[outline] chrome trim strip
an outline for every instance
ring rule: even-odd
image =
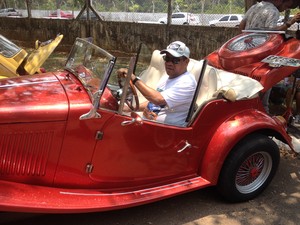
[[[24,83],[16,83],[10,84],[0,85],[0,89],[1,88],[5,89],[4,88],[14,87],[23,86],[35,84],[48,83],[58,82],[56,81],[58,80],[44,81],[45,80],[41,81],[30,82]]]

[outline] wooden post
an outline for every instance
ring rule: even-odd
[[[98,19],[98,20],[103,21],[103,20],[92,6],[91,4],[91,0],[86,0],[85,3],[84,7],[82,8],[77,17],[77,19],[81,17],[80,16],[84,13],[85,10],[87,13],[87,20],[90,20],[90,16],[89,16],[91,11],[95,14]]]
[[[167,23],[168,25],[171,24],[172,9],[172,0],[168,0],[168,8]]]
[[[28,16],[28,18],[32,18],[31,10],[31,6],[32,0],[26,0],[26,5]]]

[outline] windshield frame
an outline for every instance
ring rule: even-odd
[[[22,50],[21,48],[6,38],[4,36],[0,35],[0,54],[7,58],[11,58],[15,56],[16,54]]]
[[[80,38],[76,38],[76,39],[67,59],[65,66],[65,69],[73,74],[78,78],[89,95],[94,102],[95,98],[95,94],[99,92],[99,90],[102,94],[109,78],[116,61],[116,57],[111,54],[105,50],[91,43],[91,39],[87,38],[86,39]]]

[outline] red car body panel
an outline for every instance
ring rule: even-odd
[[[230,108],[223,100],[210,103],[205,107],[213,109],[217,105],[221,115],[211,114],[209,109],[202,112],[210,114],[205,120],[196,120],[193,128],[181,129],[179,136],[176,132],[169,133],[170,128],[162,126],[155,132],[148,131],[142,127],[136,132],[131,134],[118,142],[113,143],[105,148],[96,148],[94,157],[98,162],[92,160],[94,165],[102,165],[94,170],[91,177],[86,176],[85,171],[79,171],[88,160],[84,155],[91,155],[93,148],[85,146],[79,147],[80,140],[72,145],[74,138],[70,142],[70,148],[75,149],[70,153],[66,151],[61,152],[61,160],[57,168],[54,187],[35,186],[24,184],[20,184],[4,181],[0,182],[3,190],[1,201],[1,206],[10,211],[47,212],[57,213],[101,211],[133,206],[172,196],[216,184],[222,164],[233,145],[243,136],[260,126],[265,129],[264,123],[271,129],[276,129],[280,126],[258,111],[253,110],[252,115],[248,112],[244,112],[249,119],[245,121],[241,119],[244,115],[234,115],[230,120],[224,121],[215,133],[211,124],[215,116],[226,118],[226,113],[231,114]],[[188,138],[185,133],[189,134],[193,145],[190,152],[183,152],[179,157],[175,157],[182,138]],[[118,122],[113,126],[109,126],[112,131],[108,129],[105,133],[113,132],[113,135],[123,135],[130,132],[125,131],[120,133],[119,129],[113,129],[125,118],[113,119]],[[120,152],[120,145],[129,145],[126,149],[138,149],[130,154],[132,164],[126,164],[128,152]],[[156,138],[148,140],[156,147],[151,146],[147,147],[146,141],[138,141],[141,135],[148,135]],[[239,107],[246,108],[250,104],[261,104],[255,99],[244,103]],[[170,171],[169,180],[159,174],[165,170]],[[233,133],[227,133],[227,126],[237,126]],[[162,149],[157,154],[153,149],[158,146]],[[89,135],[84,135],[81,138],[91,141]],[[179,171],[184,171],[181,176],[174,176]],[[139,163],[147,158],[147,164]],[[198,131],[206,129],[210,128],[200,134]],[[158,167],[162,170],[150,170]],[[74,164],[79,165],[76,171]],[[202,166],[198,169],[199,161]],[[76,183],[77,189],[72,188]],[[108,152],[101,155],[101,151]],[[165,159],[162,163],[158,159]],[[9,189],[11,193],[4,193]],[[147,149],[141,152],[140,148]],[[84,149],[84,154],[79,153]],[[165,134],[159,132],[165,130]],[[174,154],[171,153],[174,147]],[[200,118],[205,118],[203,114]],[[209,138],[212,133],[213,138]],[[112,138],[108,134],[107,138]],[[226,139],[230,141],[224,143]],[[174,142],[179,144],[174,146]],[[116,162],[115,158],[120,158]],[[150,178],[145,180],[145,176]],[[83,189],[78,189],[81,185]]]
[[[6,211],[38,212],[59,213],[76,213],[113,210],[152,202],[161,199],[184,193],[208,186],[209,182],[200,178],[195,178],[167,185],[158,186],[155,188],[144,189],[133,191],[116,191],[102,192],[101,190],[89,189],[64,189],[38,186],[34,186],[18,183],[12,183],[5,181],[0,181],[0,184],[3,189],[1,200],[1,208],[5,208]]]
[[[294,58],[300,58],[300,44],[299,40],[292,38],[284,38],[283,36],[276,34],[270,34],[268,40],[260,46],[252,48],[248,50],[244,51],[234,51],[229,49],[228,47],[245,36],[244,33],[235,37],[227,42],[219,49],[207,56],[208,63],[211,65],[224,70],[240,74],[250,77],[259,81],[264,87],[264,91],[269,89],[289,74],[291,74],[297,70],[297,67],[286,67],[272,68],[267,64],[260,61],[270,55],[274,55],[287,57]],[[252,39],[248,38],[242,41],[247,43],[247,41],[251,43]]]
[[[230,152],[242,137],[244,137],[253,132],[267,132],[267,130],[271,131],[275,130],[279,132],[285,139],[290,141],[290,137],[287,135],[286,131],[282,125],[275,120],[256,110],[251,110],[249,111],[245,111],[239,114],[234,115],[217,128],[216,132],[212,135],[212,139],[207,147],[206,153],[202,161],[201,170],[201,176],[205,179],[209,180],[213,184],[217,184],[219,172],[221,171],[224,161]],[[233,127],[238,127],[235,129],[229,129]]]
[[[47,76],[37,76],[31,77],[31,76],[15,78],[14,80],[5,80],[7,79],[0,80],[0,103],[3,108],[1,111],[0,124],[30,122],[64,121],[67,119],[69,106],[67,98],[61,84],[55,76],[51,73]],[[56,113],[50,113],[54,111]]]

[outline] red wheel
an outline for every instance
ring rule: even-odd
[[[242,66],[247,65],[260,61],[269,55],[273,55],[277,53],[283,46],[284,41],[283,36],[279,34],[261,33],[246,33],[238,36],[230,40],[226,43],[219,49],[218,54],[220,59],[220,63],[223,68],[227,70],[234,70],[234,69]]]

